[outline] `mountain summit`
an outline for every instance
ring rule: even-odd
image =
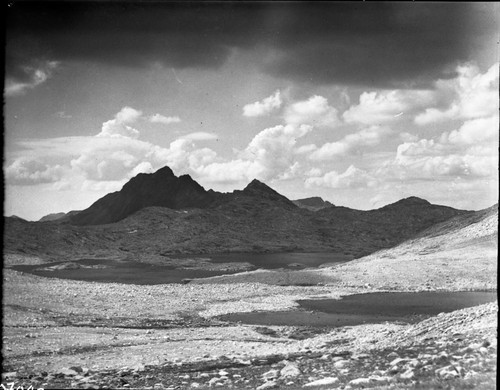
[[[94,203],[88,208],[70,218],[70,222],[77,225],[92,225],[112,223],[120,220],[145,207],[158,206],[174,209],[189,208],[205,208],[216,200],[218,193],[206,190],[188,175],[177,177],[169,167],[165,167],[151,174],[140,173],[126,183],[120,191],[108,194]]]

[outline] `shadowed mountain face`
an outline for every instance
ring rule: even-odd
[[[173,209],[198,208],[204,208],[215,202],[220,194],[212,191],[207,191],[188,175],[176,177],[169,167],[165,167],[152,174],[139,174],[123,186],[122,190],[107,195],[97,201],[88,208],[70,218],[71,223],[78,225],[97,225],[111,223],[121,220],[143,208],[154,206],[165,207]]]
[[[329,207],[333,207],[334,205],[328,201],[323,200],[321,197],[309,197],[311,198],[307,198],[295,200],[292,202],[299,207],[307,209],[313,211],[321,210],[321,209]]]
[[[168,167],[151,174],[140,174],[129,181],[120,191],[106,195],[87,209],[57,221],[41,222],[30,222],[9,218],[5,218],[4,250],[16,253],[29,253],[56,258],[73,254],[79,257],[103,252],[140,259],[179,253],[268,252],[300,251],[307,252],[334,252],[355,258],[394,246],[437,224],[457,216],[468,216],[471,212],[432,204],[422,199],[411,197],[375,210],[364,211],[336,206],[326,207],[316,211],[298,207],[291,201],[255,179],[244,190],[227,193],[207,191],[188,176],[176,177]]]

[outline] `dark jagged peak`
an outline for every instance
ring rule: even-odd
[[[212,204],[220,194],[212,191],[208,192],[188,175],[177,177],[169,167],[165,167],[151,174],[143,173],[139,174],[126,183],[120,191],[108,194],[97,201],[87,209],[71,217],[71,222],[78,225],[91,225],[111,223],[116,222],[130,215],[143,208],[152,206],[165,207],[173,209],[196,208],[205,208]]]
[[[299,207],[315,211],[329,207],[334,207],[334,205],[328,201],[323,200],[321,197],[310,197],[308,198],[307,198],[295,200],[292,202]]]
[[[281,202],[282,204],[286,204],[295,208],[296,206],[287,198],[271,188],[267,185],[256,179],[254,179],[241,191],[235,191],[234,194],[236,195],[241,194],[245,196],[250,197],[257,199],[264,199],[268,200]]]
[[[265,184],[260,181],[256,179],[254,179],[242,190],[246,193],[264,192],[267,193],[274,193],[278,193]]]

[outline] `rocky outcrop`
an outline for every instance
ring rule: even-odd
[[[334,204],[333,204],[328,201],[323,200],[321,197],[311,197],[309,198],[299,199],[292,202],[300,208],[304,208],[312,211],[316,211],[329,207],[334,207]]]

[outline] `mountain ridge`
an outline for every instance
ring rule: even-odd
[[[254,179],[242,190],[225,193],[206,190],[188,175],[177,176],[167,167],[153,174],[141,174],[133,178],[119,191],[104,196],[87,209],[62,220],[43,222],[29,222],[6,218],[5,249],[12,252],[36,253],[51,257],[72,254],[79,257],[104,252],[119,256],[132,256],[136,258],[151,258],[179,253],[268,252],[291,252],[295,251],[340,253],[356,258],[385,248],[389,248],[413,237],[420,232],[453,217],[470,214],[470,212],[432,204],[426,200],[411,197],[374,210],[363,211],[341,206],[326,207],[316,211],[301,208],[262,182]]]

